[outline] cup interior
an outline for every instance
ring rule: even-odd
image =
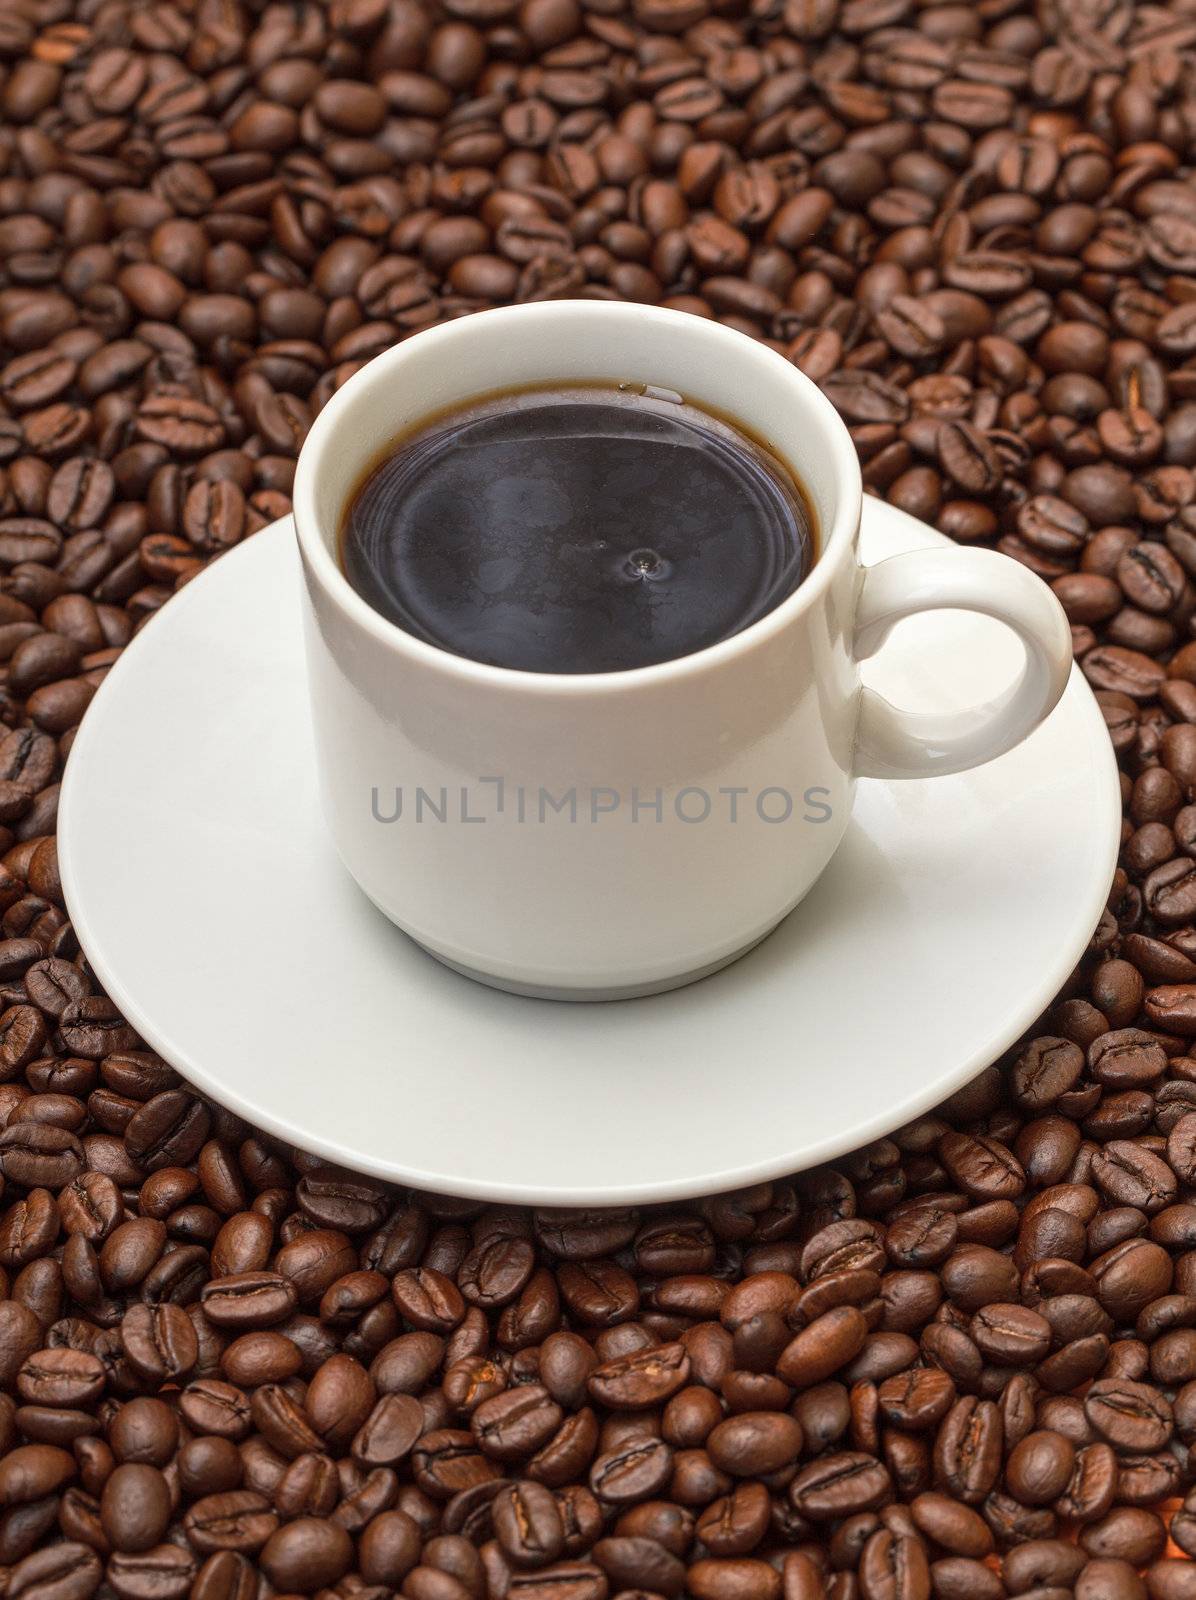
[[[817,563],[798,595],[817,582],[819,567],[852,542],[860,518],[861,488],[857,459],[845,427],[818,388],[779,354],[731,329],[681,312],[614,302],[565,301],[479,312],[414,336],[372,360],[333,396],[314,423],[299,458],[294,495],[297,534],[316,576],[342,598],[349,587],[339,567],[339,533],[350,498],[393,440],[435,413],[500,389],[583,380],[653,384],[670,389],[744,427],[767,444],[796,475],[813,510],[817,532]]]

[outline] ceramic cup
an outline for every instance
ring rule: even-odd
[[[610,999],[660,991],[711,973],[760,941],[796,905],[827,866],[847,828],[856,777],[922,778],[959,771],[1001,755],[1033,730],[1060,699],[1071,662],[1069,627],[1053,594],[1022,565],[991,551],[938,548],[899,555],[864,569],[856,553],[863,487],[848,431],[817,387],[781,356],[734,330],[686,314],[631,304],[574,301],[486,311],[420,333],[371,361],[334,395],[314,423],[298,461],[293,506],[303,569],[309,678],[320,783],[331,835],[348,871],[384,914],[443,962],[499,988],[562,999]],[[816,514],[819,557],[805,582],[770,613],[732,638],[677,660],[624,672],[582,675],[529,673],[472,662],[409,635],[374,611],[347,583],[337,553],[346,502],[390,441],[431,413],[505,387],[575,380],[658,384],[741,421],[792,467]],[[1024,672],[1000,699],[961,714],[898,710],[860,684],[859,662],[876,651],[899,618],[943,606],[981,612],[1007,623],[1025,644]]]

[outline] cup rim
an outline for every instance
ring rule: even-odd
[[[817,385],[779,353],[733,328],[677,310],[628,302],[565,300],[487,309],[425,329],[373,357],[334,393],[316,416],[298,456],[293,491],[293,513],[297,539],[308,572],[347,621],[393,652],[466,683],[547,695],[625,692],[700,676],[769,641],[822,599],[840,562],[852,549],[862,514],[862,480],[858,459],[844,423]],[[829,452],[839,485],[829,527],[819,526],[818,557],[808,576],[779,605],[738,633],[689,654],[641,667],[593,673],[548,673],[481,663],[415,637],[373,609],[353,588],[322,536],[316,509],[315,487],[325,453],[333,442],[343,416],[367,382],[399,374],[413,342],[452,344],[478,319],[510,323],[512,337],[527,336],[536,325],[546,332],[579,314],[640,322],[689,338],[698,337],[723,346],[722,359],[758,361],[789,388],[823,435],[814,447]],[[494,392],[491,384],[478,386],[478,396]]]

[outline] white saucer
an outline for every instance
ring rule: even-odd
[[[342,1164],[392,1180],[469,1197],[543,1204],[636,1204],[724,1190],[821,1163],[879,1136],[937,1103],[996,1056],[1036,1019],[1073,968],[1101,912],[1115,862],[1120,814],[1116,769],[1102,718],[1078,670],[1051,719],[1021,748],[970,774],[924,781],[860,783],[852,826],[829,871],[782,927],[737,964],[682,991],[621,1003],[572,1005],[505,995],[445,969],[389,924],[345,875],[325,834],[315,792],[297,600],[298,569],[291,526],[282,522],[252,537],[186,588],[124,653],[90,708],[70,757],[61,799],[59,851],[68,905],[83,947],[111,996],[147,1042],[201,1090],[266,1130]],[[893,700],[921,708],[963,706],[994,693],[1015,671],[1021,650],[995,622],[941,613],[902,623],[866,675]],[[865,559],[940,540],[936,533],[879,502],[865,501]]]

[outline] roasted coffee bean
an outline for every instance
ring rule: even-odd
[[[484,1401],[474,1411],[470,1420],[471,1428],[483,1452],[490,1458],[502,1461],[526,1459],[540,1449],[555,1432],[563,1419],[563,1411],[541,1385],[525,1384]]]
[[[344,1353],[329,1355],[311,1377],[304,1400],[304,1408],[311,1425],[330,1447],[345,1446],[370,1415],[377,1397],[375,1388],[366,1371],[356,1359]]]
[[[1166,1398],[1151,1386],[1128,1379],[1110,1378],[1093,1383],[1085,1397],[1085,1414],[1098,1433],[1117,1449],[1137,1454],[1144,1454],[1164,1448],[1171,1436],[1173,1427],[1171,1407]]]
[[[921,1494],[911,1503],[911,1514],[916,1527],[939,1546],[958,1555],[978,1559],[988,1556],[993,1547],[993,1534],[978,1512],[945,1495],[929,1491]]]
[[[762,1600],[780,1600],[782,1584],[781,1575],[767,1563],[758,1559],[721,1560],[707,1558],[694,1561],[687,1572],[688,1592],[698,1600],[746,1600],[747,1596],[760,1596]]]
[[[634,1438],[601,1455],[594,1462],[588,1474],[589,1486],[598,1499],[612,1505],[623,1505],[651,1498],[660,1493],[668,1482],[673,1468],[673,1452],[665,1442],[650,1437]]]
[[[882,1463],[861,1452],[843,1452],[825,1456],[800,1471],[790,1486],[789,1495],[799,1513],[815,1523],[872,1510],[884,1502],[891,1490],[889,1473]]]
[[[184,1165],[197,1154],[207,1135],[210,1120],[208,1112],[201,1102],[182,1091],[170,1090],[153,1097],[135,1114],[124,1133],[130,1152],[148,1172],[167,1165]]]
[[[75,1466],[73,1459],[63,1450],[51,1445],[32,1444],[13,1449],[0,1465],[0,1505],[22,1505],[42,1500],[55,1491],[74,1476]]]
[[[102,1360],[88,1351],[68,1348],[46,1348],[29,1356],[18,1371],[16,1379],[17,1394],[28,1403],[55,1406],[72,1406],[87,1403],[98,1398],[105,1388],[107,1376]]]
[[[1002,1448],[1002,1428],[1000,1415],[993,1403],[966,1396],[956,1402],[939,1427],[934,1446],[935,1475],[945,1491],[970,1504],[979,1504],[994,1486],[1000,1469]]]
[[[450,1499],[453,1495],[501,1476],[500,1472],[480,1450],[472,1433],[453,1429],[441,1429],[424,1434],[417,1442],[411,1455],[416,1482],[425,1493],[437,1499]]]
[[[304,1354],[293,1341],[276,1332],[261,1329],[238,1336],[220,1353],[220,1369],[230,1381],[245,1389],[251,1389],[265,1383],[281,1382],[300,1373],[304,1365]]]
[[[172,1508],[170,1489],[166,1479],[156,1467],[135,1463],[124,1463],[116,1467],[105,1483],[100,1502],[100,1516],[104,1533],[114,1550],[122,1552],[139,1552],[151,1549],[161,1541],[170,1519]]]
[[[233,1386],[214,1379],[204,1378],[195,1380],[185,1388],[179,1404],[180,1412],[194,1431],[228,1438],[239,1439],[248,1434],[251,1417],[249,1405],[244,1394]]]
[[[243,1272],[213,1279],[204,1287],[201,1301],[206,1318],[216,1326],[234,1329],[273,1326],[283,1321],[295,1309],[297,1297],[292,1283],[278,1273],[260,1272]]]
[[[809,1387],[824,1381],[857,1355],[867,1335],[867,1323],[858,1308],[848,1305],[828,1310],[799,1332],[781,1354],[777,1362],[777,1373],[786,1382],[798,1388]]]
[[[355,1459],[367,1466],[393,1466],[408,1455],[425,1427],[422,1408],[412,1396],[392,1393],[380,1397],[352,1439],[352,1453]]]
[[[1049,1322],[1037,1312],[1021,1305],[996,1303],[985,1306],[971,1319],[969,1331],[976,1345],[988,1359],[1005,1366],[1031,1365],[1046,1355],[1051,1347],[1052,1332]]]
[[[713,1502],[698,1517],[696,1531],[703,1545],[713,1556],[724,1557],[748,1554],[760,1544],[769,1526],[772,1508],[767,1492],[759,1482],[738,1483],[732,1493]]]
[[[632,1585],[667,1597],[681,1595],[686,1582],[686,1570],[683,1563],[653,1539],[617,1536],[600,1540],[593,1550],[593,1561],[605,1572],[610,1583],[628,1587]]]
[[[1144,1566],[1162,1554],[1166,1546],[1167,1533],[1163,1521],[1151,1511],[1131,1507],[1117,1507],[1098,1522],[1090,1523],[1080,1533],[1080,1544],[1091,1558],[1126,1560],[1132,1567]]]
[[[1092,1174],[1094,1181],[1110,1201],[1139,1207],[1149,1214],[1162,1209],[1174,1198],[1177,1187],[1175,1175],[1162,1159],[1128,1140],[1115,1140],[1106,1144],[1093,1159]]]
[[[0,1171],[8,1181],[29,1188],[63,1189],[81,1174],[85,1158],[83,1148],[78,1138],[68,1130],[51,1125],[22,1121],[9,1126],[0,1133]]]
[[[116,1552],[109,1558],[106,1573],[109,1583],[122,1600],[174,1600],[187,1594],[196,1572],[196,1563],[190,1553],[172,1544],[163,1544],[138,1555]]]
[[[977,1137],[950,1132],[939,1141],[938,1153],[947,1170],[966,1192],[981,1200],[1012,1198],[1021,1194],[1025,1185],[1025,1174],[1013,1154],[997,1140],[981,1135]]]
[[[250,1409],[254,1424],[274,1450],[287,1461],[299,1455],[320,1450],[321,1440],[310,1424],[302,1408],[290,1392],[278,1384],[266,1384],[254,1390],[250,1398]]]
[[[367,1583],[388,1585],[402,1582],[409,1571],[417,1565],[422,1541],[419,1527],[410,1516],[399,1510],[384,1510],[374,1517],[362,1533],[358,1548],[361,1574]]]
[[[764,1476],[779,1471],[795,1462],[801,1450],[803,1439],[800,1424],[794,1419],[780,1412],[746,1412],[718,1424],[706,1438],[706,1447],[714,1465],[734,1477]]]
[[[1005,1468],[1006,1481],[1013,1496],[1024,1505],[1049,1505],[1059,1497],[1070,1481],[1075,1461],[1075,1448],[1063,1435],[1046,1430],[1031,1432],[1017,1443],[1010,1455]]]
[[[237,1490],[212,1493],[197,1499],[184,1517],[183,1529],[191,1546],[201,1554],[224,1550],[247,1554],[258,1552],[277,1527],[279,1519],[264,1496],[252,1490]]]
[[[661,1404],[685,1385],[690,1374],[690,1360],[683,1345],[675,1343],[639,1352],[604,1364],[590,1373],[587,1384],[589,1394],[595,1401],[617,1410],[647,1409]]]
[[[1096,1521],[1110,1509],[1116,1492],[1118,1473],[1116,1457],[1109,1445],[1102,1442],[1089,1445],[1078,1451],[1069,1484],[1056,1503],[1060,1515],[1081,1522]]]
[[[893,1426],[917,1432],[932,1428],[943,1418],[955,1400],[955,1385],[947,1373],[935,1367],[907,1368],[882,1381],[878,1386],[877,1399],[881,1415]]]
[[[1075,1043],[1067,1039],[1045,1036],[1033,1040],[1015,1064],[1012,1081],[1014,1093],[1020,1105],[1028,1112],[1035,1112],[1053,1105],[1076,1084],[1084,1069],[1084,1054]]]
[[[103,1573],[101,1559],[93,1549],[77,1541],[63,1540],[51,1544],[28,1555],[17,1563],[10,1572],[7,1592],[24,1600],[87,1600],[99,1586]]]
[[[464,1314],[464,1302],[460,1291],[452,1281],[433,1268],[400,1272],[392,1282],[392,1294],[399,1314],[415,1328],[448,1334],[461,1320]]]
[[[534,1482],[522,1482],[503,1489],[490,1501],[490,1513],[494,1531],[509,1559],[518,1566],[530,1568],[545,1566],[559,1558],[564,1548],[564,1529],[556,1498],[548,1489]]]

